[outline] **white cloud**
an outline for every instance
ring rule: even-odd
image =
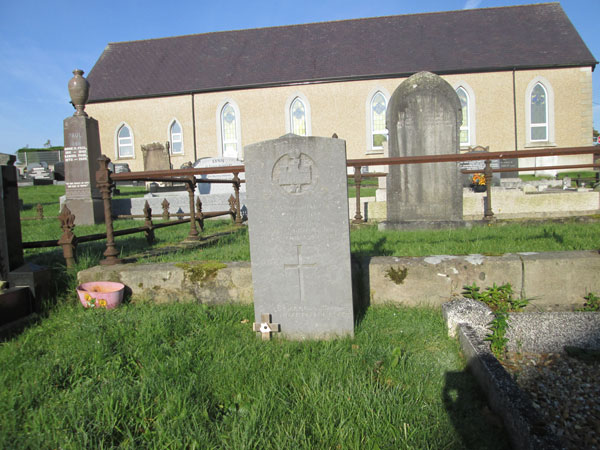
[[[471,9],[478,8],[482,2],[482,0],[466,0],[465,4],[463,7],[463,9]]]

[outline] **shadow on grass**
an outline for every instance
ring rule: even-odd
[[[442,394],[442,400],[447,413],[455,429],[462,439],[463,449],[511,449],[507,435],[500,418],[493,413],[483,401],[485,396],[479,389],[475,380],[466,369],[461,371],[446,372],[444,388]]]

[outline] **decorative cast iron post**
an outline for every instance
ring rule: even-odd
[[[484,220],[494,220],[494,214],[492,210],[492,184],[493,174],[491,164],[491,160],[485,160],[484,174],[486,182],[486,197],[484,205]]]
[[[76,243],[77,245],[76,237],[73,232],[75,217],[66,205],[64,203],[62,209],[58,217],[63,233],[57,243],[62,246],[64,256],[66,263],[66,267],[69,269],[74,267],[76,258]]]
[[[196,224],[196,217],[195,212],[194,197],[196,184],[196,180],[193,175],[188,177],[188,181],[186,184],[186,188],[188,192],[189,198],[190,222],[190,231],[185,241],[196,241],[199,239],[199,235]]]
[[[145,231],[145,235],[147,242],[149,245],[154,242],[155,238],[154,230],[152,220],[152,210],[147,200],[146,200],[143,211],[145,220],[145,225],[147,228]]]
[[[354,178],[356,194],[356,213],[352,222],[355,223],[364,223],[363,217],[361,213],[361,203],[360,192],[362,177],[361,170],[361,166],[354,166]]]
[[[110,159],[104,155],[102,155],[98,158],[99,168],[96,174],[96,180],[97,186],[101,193],[103,201],[107,240],[106,245],[106,249],[104,253],[105,259],[101,260],[99,264],[106,265],[112,265],[122,263],[122,260],[118,258],[119,252],[115,247],[112,215],[111,198],[111,193],[113,184],[110,178],[111,171],[109,170],[108,165],[110,163]]]
[[[229,212],[229,213],[231,216],[233,221],[235,222],[236,214],[235,198],[232,193],[229,198],[228,201],[230,207]]]
[[[233,185],[235,193],[235,225],[241,225],[242,223],[239,192],[241,183],[238,172],[234,172],[233,175],[234,175],[233,180]]]
[[[197,220],[200,227],[201,231],[204,231],[204,215],[202,211],[202,203],[200,199],[200,197],[199,196],[196,200],[196,220]]]
[[[44,218],[43,209],[43,205],[40,203],[38,203],[36,207],[36,218],[37,220],[41,220]]]
[[[169,207],[170,205],[166,198],[165,198],[161,204],[162,208],[162,219],[165,221],[169,221],[170,219]]]

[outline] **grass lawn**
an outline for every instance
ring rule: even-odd
[[[0,431],[0,448],[291,448],[322,448],[492,449],[509,448],[503,431],[496,426],[472,377],[467,372],[456,341],[448,338],[439,309],[372,306],[355,326],[355,337],[326,342],[263,342],[252,333],[253,306],[208,306],[196,304],[129,304],[112,311],[82,309],[74,292],[76,271],[65,271],[60,249],[27,250],[27,260],[54,267],[55,303],[40,322],[0,346]],[[373,226],[362,226],[351,230],[351,252],[359,258],[380,255],[409,256],[452,254],[598,249],[600,223],[571,223],[503,224],[459,230],[380,232]],[[207,233],[232,232],[207,248],[186,250],[166,256],[145,258],[141,261],[249,260],[247,227],[234,228],[229,221],[206,221]],[[56,219],[22,222],[24,241],[57,238],[60,233]],[[26,207],[41,199],[53,208],[60,192],[55,185],[20,191]],[[97,264],[104,249],[104,241],[80,245],[77,271]],[[157,247],[170,245],[186,237],[189,224],[157,230]],[[148,248],[142,234],[116,239],[123,256],[133,255]],[[75,235],[101,232],[105,227],[75,227]],[[135,221],[116,221],[116,228],[131,227]]]
[[[0,448],[72,449],[93,448],[242,448],[323,449],[327,448],[494,449],[509,448],[502,430],[494,426],[474,380],[467,372],[456,341],[448,338],[439,310],[423,308],[371,307],[357,326],[354,337],[325,342],[285,342],[277,339],[264,343],[252,331],[252,306],[206,306],[195,304],[151,305],[126,305],[116,310],[87,310],[72,305],[75,297],[56,309],[39,325],[31,327],[15,339],[0,345],[0,403]]]

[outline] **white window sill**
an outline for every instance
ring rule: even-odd
[[[556,147],[558,146],[554,143],[546,141],[542,141],[538,142],[529,142],[525,144],[525,148],[543,148],[552,147]]]
[[[365,154],[368,155],[383,155],[384,153],[384,152],[383,148],[379,149],[373,149],[367,150]]]

